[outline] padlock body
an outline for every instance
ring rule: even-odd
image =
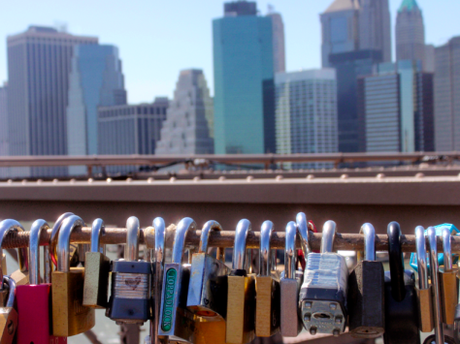
[[[18,317],[17,344],[28,344],[32,343],[37,344],[62,344],[67,343],[67,337],[56,337],[51,335],[50,312],[51,284],[42,284],[38,285],[25,285],[16,287],[16,299],[19,318]]]
[[[349,314],[349,330],[352,336],[358,338],[376,338],[382,335],[385,331],[384,284],[384,269],[381,262],[373,261],[360,261],[350,275],[348,282],[348,302],[347,302]]]
[[[227,300],[227,277],[230,273],[230,269],[221,261],[207,254],[200,253],[193,255],[191,268],[190,279],[187,298],[187,308],[195,314],[206,319],[208,321],[220,321],[224,320],[226,316]]]
[[[69,272],[54,271],[52,274],[52,320],[53,335],[60,337],[67,337],[79,334],[89,330],[95,325],[95,309],[83,306],[83,296],[84,268],[71,268]]]
[[[9,344],[13,343],[14,337],[17,331],[18,319],[18,313],[14,308],[10,307],[0,307],[0,344]]]
[[[400,302],[395,301],[392,296],[391,289],[391,281],[389,271],[385,273],[385,316],[387,320],[385,323],[384,344],[411,344],[420,343],[420,335],[418,323],[419,321],[417,296],[412,278],[406,273],[404,277],[405,283],[405,298]]]
[[[254,310],[255,304],[255,276],[251,274],[245,275],[244,269],[240,272],[239,270],[232,272],[233,275],[228,276],[227,318],[226,339],[226,343],[248,343],[255,338]]]
[[[419,307],[419,324],[421,332],[432,332],[434,326],[433,319],[432,291],[431,286],[426,289],[421,289],[415,288],[417,295]]]
[[[86,252],[85,257],[85,272],[83,304],[84,306],[98,308],[106,308],[108,300],[108,291],[110,267],[110,259],[101,253],[99,252]]]
[[[165,264],[161,302],[160,317],[160,322],[158,334],[160,338],[169,338],[169,341],[176,341],[193,343],[195,334],[195,315],[186,309],[187,299],[187,293],[190,277],[190,265],[182,266],[176,263]]]
[[[195,324],[195,340],[194,344],[225,344],[226,330],[226,324],[225,320],[217,320],[215,321],[197,321]]]
[[[256,296],[255,334],[258,337],[270,337],[279,331],[280,321],[280,286],[279,282],[270,276],[256,276],[255,280]]]
[[[300,332],[302,328],[302,324],[299,320],[299,316],[298,299],[300,289],[301,281],[300,279],[292,279],[282,278],[280,282],[280,329],[282,337],[296,337]]]
[[[328,333],[337,335],[345,330],[347,315],[346,305],[347,293],[348,269],[344,257],[334,253],[310,253],[308,257],[303,284],[301,288],[299,299],[301,310],[301,316],[305,329],[311,333]]]
[[[443,322],[449,325],[454,325],[455,310],[458,300],[457,292],[458,292],[456,271],[445,272],[443,266],[439,267],[438,279],[440,284],[441,298],[441,305]]]
[[[142,324],[149,319],[151,314],[150,293],[151,273],[152,275],[151,265],[149,262],[141,261],[125,261],[121,260],[113,263],[112,276],[112,283],[111,287],[112,291],[109,304],[107,311],[107,316],[113,320],[125,323]]]
[[[29,284],[29,273],[27,272],[23,272],[20,270],[16,270],[9,276],[16,282],[16,286],[19,286]]]

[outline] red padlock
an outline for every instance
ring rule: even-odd
[[[33,224],[30,231],[29,260],[29,275],[30,285],[16,286],[16,299],[19,317],[18,321],[17,340],[17,344],[62,344],[67,343],[67,337],[56,337],[51,335],[51,324],[50,303],[51,283],[40,284],[40,276],[39,269],[40,265],[39,248],[40,235],[43,229],[45,231],[51,227],[43,220],[36,220]],[[49,247],[44,245],[44,253],[46,257],[49,253]]]

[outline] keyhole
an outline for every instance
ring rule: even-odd
[[[14,332],[15,327],[13,322],[11,319],[8,323],[7,330],[8,328],[8,332],[11,336]]]

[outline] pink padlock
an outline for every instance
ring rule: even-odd
[[[50,304],[51,283],[40,284],[40,277],[39,268],[40,264],[39,251],[39,244],[41,231],[50,229],[49,225],[43,220],[36,220],[33,224],[30,231],[29,260],[29,275],[30,285],[16,286],[16,298],[19,320],[18,318],[17,341],[18,344],[62,344],[67,343],[67,337],[56,337],[51,335],[51,327],[50,319],[52,319],[50,312],[51,309]],[[44,246],[44,254],[47,258],[49,249],[48,246]],[[49,281],[49,277],[44,279]]]

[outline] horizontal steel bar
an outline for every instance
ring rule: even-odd
[[[352,250],[359,251],[364,249],[364,240],[363,235],[355,234],[337,233],[335,237],[334,246],[334,250]],[[224,247],[228,248],[233,247],[234,237],[234,231],[223,231],[219,232],[210,232],[209,247]],[[3,248],[10,248],[27,247],[29,242],[29,232],[10,232],[3,241]],[[126,241],[126,228],[106,228],[106,233],[101,238],[101,244],[124,244]],[[72,233],[71,238],[71,242],[78,243],[90,243],[91,228],[85,227],[83,228],[76,228]],[[415,235],[401,235],[402,252],[415,252]],[[285,245],[285,233],[281,231],[273,233],[271,240],[271,247],[275,249],[284,249]],[[150,226],[142,231],[140,241],[150,247],[154,247],[154,232]],[[253,231],[248,233],[247,242],[247,248],[258,248],[260,240],[260,232]],[[188,233],[186,241],[187,246],[198,247],[201,231],[193,231]],[[376,235],[376,250],[380,251],[384,251],[388,250],[388,239],[387,235]],[[313,250],[320,250],[321,233],[311,233],[309,242]],[[172,244],[175,225],[170,225],[167,230],[166,239],[166,246],[171,248]],[[452,252],[456,253],[460,253],[460,236],[452,236]],[[51,230],[46,232],[42,231],[40,242],[41,245],[49,245]],[[439,252],[442,252],[442,240],[439,236],[437,243]],[[300,249],[300,241],[296,244]]]
[[[429,157],[437,159],[441,157],[449,159],[459,159],[460,152],[426,152],[404,153],[382,152],[384,153],[336,153],[314,154],[254,154],[200,155],[103,155],[81,156],[14,156],[0,157],[0,167],[41,166],[73,166],[77,165],[94,166],[123,165],[147,165],[166,164],[184,161],[203,160],[212,161],[218,163],[241,164],[269,164],[287,162],[332,162],[336,163],[351,162],[376,161],[417,161]]]

